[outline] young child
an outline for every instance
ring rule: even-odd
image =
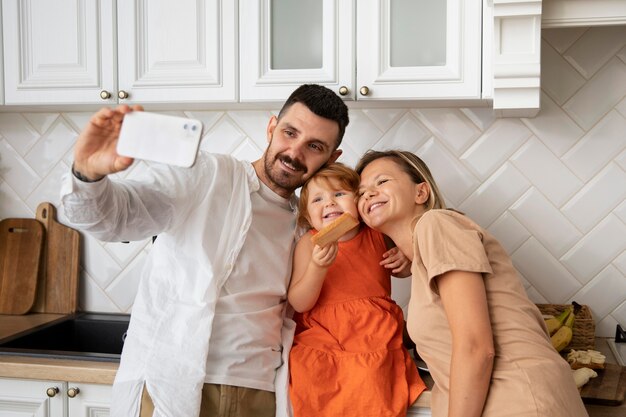
[[[296,311],[294,319],[297,325],[293,346],[290,353],[290,395],[295,417],[352,415],[405,416],[407,409],[425,388],[414,363],[402,343],[404,320],[402,310],[391,298],[391,274],[404,277],[410,275],[409,260],[382,234],[362,224],[344,234],[338,242],[321,248],[311,242],[312,235],[346,211],[358,219],[356,194],[360,180],[355,171],[338,162],[322,169],[303,186],[301,191],[298,224],[312,229],[299,240],[294,253],[292,278],[288,293],[289,301]]]

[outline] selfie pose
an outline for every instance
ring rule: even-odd
[[[81,133],[75,145],[72,173],[66,177],[62,192],[62,203],[70,225],[105,241],[141,240],[158,235],[143,268],[119,368],[113,388],[111,417],[157,416],[178,417],[212,416],[267,417],[287,415],[287,373],[284,367],[293,335],[293,322],[285,317],[287,288],[290,279],[295,230],[296,202],[293,192],[324,165],[337,159],[341,153],[339,149],[348,121],[348,108],[334,92],[319,85],[303,85],[292,93],[277,116],[270,119],[267,128],[268,147],[260,159],[252,163],[238,160],[231,156],[201,152],[191,169],[152,163],[143,181],[113,180],[110,175],[128,168],[134,161],[115,152],[120,130],[125,115],[142,108],[123,106],[113,109],[105,108],[96,113]]]
[[[325,226],[332,227],[347,214],[357,220],[359,216],[356,205],[356,192],[359,186],[359,177],[354,170],[336,162],[322,169],[302,186],[298,224],[310,230],[299,241],[295,249],[292,279],[287,298],[298,313],[293,317],[297,325],[296,334],[290,356],[290,394],[295,417],[320,416],[405,416],[408,408],[425,388],[412,359],[403,345],[404,318],[402,310],[391,298],[391,274],[400,277],[410,276],[410,263],[388,238],[355,220],[348,225],[351,229],[326,246],[317,245],[314,239],[326,231]]]
[[[427,364],[435,383],[432,392],[431,410],[434,417],[524,416],[531,417],[586,417],[587,413],[574,382],[569,364],[552,347],[543,318],[538,309],[528,298],[507,253],[492,235],[463,214],[446,208],[441,194],[427,166],[413,153],[401,151],[370,151],[362,157],[356,168],[361,176],[358,208],[363,220],[371,227],[389,236],[412,262],[412,288],[407,321],[408,331],[420,356]]]

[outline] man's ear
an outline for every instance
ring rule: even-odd
[[[424,204],[427,202],[430,195],[430,188],[427,182],[423,182],[415,185],[415,202],[418,204]]]
[[[331,155],[328,161],[328,163],[332,163],[336,161],[341,155],[342,154],[342,150],[340,149],[336,149]]]
[[[272,116],[269,121],[268,124],[266,131],[267,139],[268,143],[271,142],[272,137],[275,129],[278,123],[278,120],[276,116]]]

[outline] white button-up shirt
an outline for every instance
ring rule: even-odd
[[[70,225],[87,232],[103,241],[141,240],[159,234],[143,269],[120,365],[114,385],[111,412],[112,417],[138,416],[142,389],[145,384],[155,405],[155,417],[196,417],[199,412],[201,390],[206,376],[206,365],[218,297],[237,262],[252,222],[251,193],[259,191],[260,183],[252,165],[229,156],[201,153],[191,170],[155,164],[144,181],[113,182],[107,178],[95,183],[83,183],[68,175],[62,189],[62,204]],[[284,314],[286,303],[282,299],[282,308],[274,309],[282,322],[283,363],[276,376],[277,416],[288,415],[289,409],[287,394],[288,379],[287,360],[295,326]],[[276,255],[290,258],[294,238],[293,227],[289,236],[274,236]],[[290,262],[284,262],[267,273],[281,281],[290,275]],[[254,325],[276,330],[275,323],[260,322]]]

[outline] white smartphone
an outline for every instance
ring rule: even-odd
[[[184,167],[191,167],[194,163],[198,152],[203,126],[199,120],[141,111],[134,111],[125,115],[122,124],[117,147],[118,154],[129,157],[174,165]]]

